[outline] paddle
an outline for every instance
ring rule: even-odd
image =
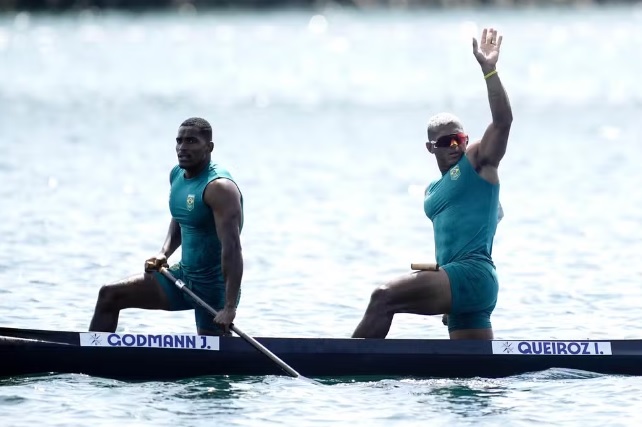
[[[284,371],[290,376],[319,384],[320,383],[304,377],[253,338],[246,334],[233,324],[231,324],[230,329],[274,362]],[[217,316],[217,311],[215,310],[190,290],[181,280],[174,277],[167,268],[161,267],[160,272],[181,290],[187,294],[197,303],[208,311],[213,316]]]
[[[435,271],[439,270],[439,264],[435,263],[411,263],[411,270],[418,271]]]

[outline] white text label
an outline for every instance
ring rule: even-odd
[[[219,350],[219,338],[214,336],[207,336],[184,334],[127,334],[96,332],[89,332],[85,333],[80,333],[80,345],[92,347],[135,347],[160,348],[210,350]]]
[[[580,356],[611,355],[611,342],[586,341],[492,341],[492,354],[526,355],[547,356],[551,355],[568,356]]]

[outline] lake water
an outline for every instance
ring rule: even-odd
[[[246,219],[242,237],[245,260],[243,296],[235,324],[252,336],[348,337],[357,325],[374,286],[408,270],[410,262],[433,261],[432,227],[422,211],[421,189],[440,172],[424,147],[427,117],[442,110],[459,114],[473,139],[480,137],[490,119],[484,82],[471,50],[470,37],[486,25],[496,25],[505,36],[498,69],[511,99],[515,120],[507,154],[500,168],[501,200],[506,216],[499,226],[493,251],[502,287],[493,320],[497,339],[641,338],[642,266],[636,259],[642,251],[641,139],[642,87],[642,8],[624,8],[488,11],[365,12],[279,12],[260,14],[13,16],[0,17],[0,221],[0,317],[4,326],[86,331],[100,285],[142,270],[143,261],[160,249],[169,221],[167,206],[168,174],[176,159],[173,140],[180,121],[191,116],[205,116],[215,126],[215,160],[230,168],[245,194]],[[232,379],[204,378],[178,382],[133,384],[76,375],[7,380],[0,386],[0,424],[5,426],[146,425],[482,425],[632,425],[642,385],[638,379],[552,371],[500,380],[391,380],[330,383],[321,388],[284,377]],[[118,331],[194,333],[192,313],[123,311]],[[439,317],[396,316],[389,338],[445,338],[448,334]]]

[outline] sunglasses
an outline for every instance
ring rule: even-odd
[[[443,148],[466,144],[469,140],[468,135],[462,132],[460,132],[455,134],[445,135],[439,138],[435,141],[429,141],[434,147]]]

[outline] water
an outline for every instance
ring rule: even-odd
[[[323,17],[306,11],[257,14],[58,16],[5,16],[0,19],[0,185],[0,317],[4,326],[87,330],[99,285],[142,270],[143,261],[161,247],[169,220],[167,208],[168,172],[174,163],[173,138],[180,122],[191,115],[205,116],[215,126],[215,158],[232,170],[246,197],[246,220],[242,238],[246,265],[242,304],[235,323],[250,335],[348,337],[358,322],[374,286],[407,270],[411,262],[433,260],[432,228],[422,212],[421,188],[439,173],[424,147],[426,119],[441,110],[460,115],[473,138],[481,136],[490,118],[484,85],[469,42],[482,25],[497,25],[505,35],[499,69],[513,105],[515,120],[507,155],[500,168],[505,219],[499,225],[494,251],[501,282],[500,300],[492,319],[498,338],[639,338],[642,268],[635,258],[642,251],[640,145],[642,8],[568,10],[359,13],[331,10]],[[330,382],[321,388],[287,378],[205,378],[173,383],[124,383],[75,375],[5,380],[0,388],[0,423],[7,426],[271,424],[438,425],[530,425],[542,421],[552,425],[630,425],[636,419],[640,380],[563,371],[554,371],[500,380],[386,380]],[[118,331],[194,332],[192,314],[123,311]],[[447,337],[439,317],[396,316],[390,338]]]

